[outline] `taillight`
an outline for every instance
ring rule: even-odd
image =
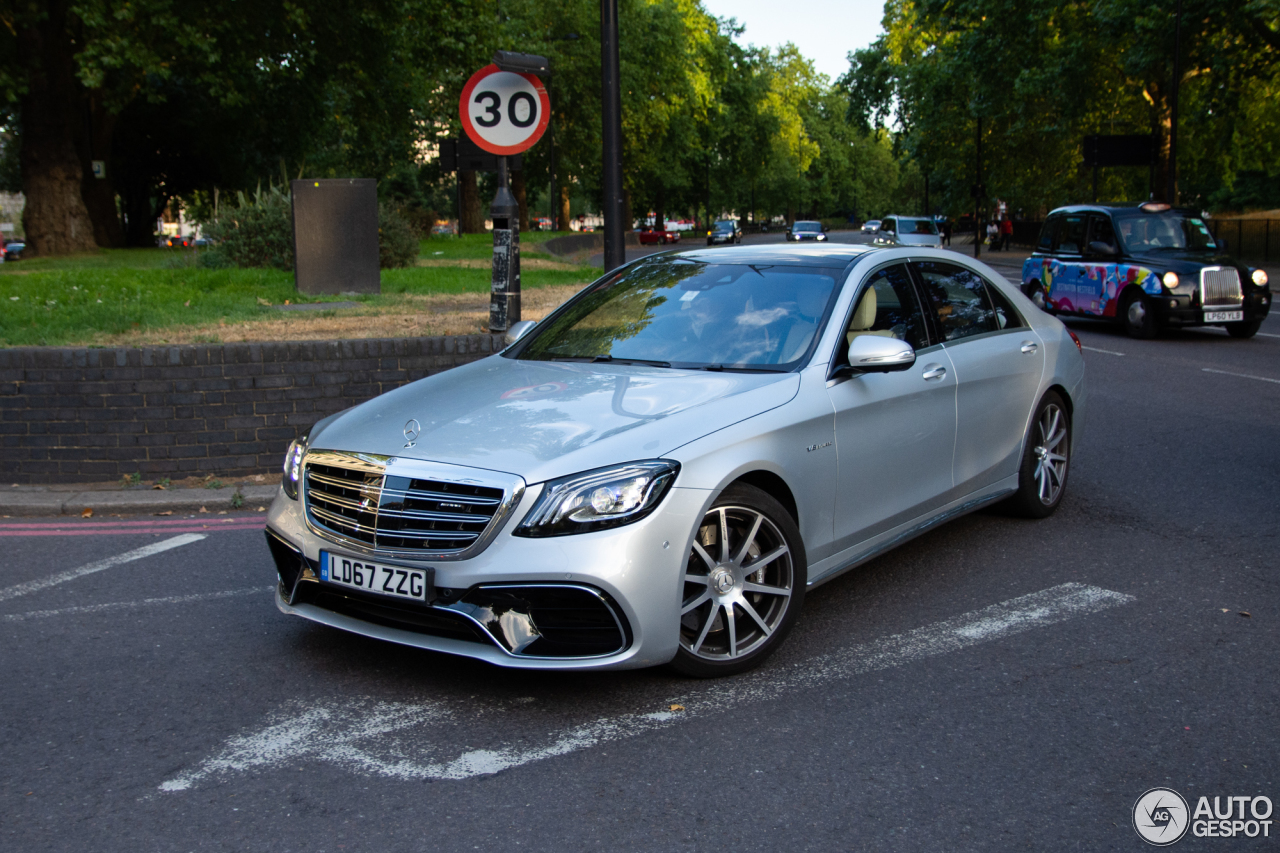
[[[1080,340],[1073,330],[1067,329],[1068,333],[1080,352],[1082,353],[1082,344]]]

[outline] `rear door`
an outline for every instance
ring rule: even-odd
[[[1054,259],[1052,279],[1049,283],[1048,303],[1057,310],[1072,313],[1081,311],[1082,296],[1078,291],[1084,274],[1083,253],[1087,231],[1087,218],[1085,212],[1063,214],[1055,231],[1053,255]]]
[[[1017,473],[1026,426],[1040,383],[1045,361],[1042,341],[997,288],[977,272],[956,262],[915,261],[912,265],[925,295],[926,308],[955,371],[957,428],[953,468],[956,498]]]

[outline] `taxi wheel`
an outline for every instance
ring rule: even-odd
[[[1150,302],[1143,294],[1135,292],[1126,297],[1122,305],[1121,318],[1128,336],[1138,339],[1154,339],[1158,333],[1157,318]]]
[[[1225,328],[1231,337],[1239,339],[1245,339],[1252,338],[1259,330],[1261,326],[1261,320],[1256,320],[1225,324]]]
[[[755,487],[736,483],[723,492],[703,518],[687,558],[684,573],[678,651],[670,666],[683,674],[698,677],[716,677],[736,674],[758,666],[783,643],[802,606],[807,580],[807,566],[800,533],[789,512],[775,498]]]
[[[1018,490],[1007,502],[1008,507],[1014,514],[1029,518],[1045,518],[1056,510],[1065,492],[1067,482],[1071,445],[1071,418],[1064,400],[1056,392],[1049,392],[1040,402],[1027,435],[1019,478]]]

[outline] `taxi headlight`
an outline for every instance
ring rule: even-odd
[[[1170,290],[1174,290],[1179,285],[1179,278],[1177,274],[1171,271],[1164,273],[1162,280],[1165,287]]]
[[[282,486],[285,493],[292,500],[298,500],[301,471],[301,462],[306,451],[309,435],[305,433],[300,437],[291,442],[285,455],[282,477]]]
[[[1259,287],[1266,286],[1269,281],[1266,271],[1262,269],[1255,269],[1252,273],[1251,277],[1254,284]]]
[[[667,460],[646,460],[585,472],[547,482],[537,502],[514,532],[518,536],[541,537],[565,535],[626,525],[642,519],[654,511],[670,488],[679,470],[679,463]]]

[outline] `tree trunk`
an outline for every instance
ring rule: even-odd
[[[77,138],[83,175],[81,193],[93,227],[94,239],[99,247],[121,247],[125,245],[125,234],[117,207],[113,163],[110,157],[116,117],[109,113],[92,94],[85,105],[86,119]],[[91,169],[93,160],[105,161],[106,170],[103,178],[96,177]]]
[[[569,187],[562,182],[559,187],[559,192],[558,219],[557,230],[562,231],[569,231],[571,219],[570,196]]]
[[[461,216],[459,226],[460,233],[471,233],[476,234],[485,232],[484,218],[478,193],[477,178],[475,171],[461,171],[460,176]]]
[[[26,200],[23,219],[27,242],[34,254],[47,256],[95,250],[94,229],[81,194],[82,171],[75,145],[71,113],[74,104],[79,103],[72,48],[66,33],[66,2],[50,2],[47,18],[18,32],[19,64],[27,71],[28,90],[21,99],[23,129],[19,154],[23,189]]]
[[[1156,200],[1176,205],[1176,199],[1167,198],[1171,145],[1172,113],[1166,85],[1158,84],[1147,84],[1144,93],[1153,107],[1153,133],[1155,137],[1155,162],[1153,168],[1153,182],[1152,191]]]
[[[527,204],[527,188],[524,174],[522,170],[513,170],[511,174],[511,190],[519,205],[519,231],[524,232],[529,232],[529,216]]]
[[[622,213],[623,219],[623,231],[631,231],[634,227],[634,220],[632,204],[632,197],[629,190],[624,189],[623,196],[623,209]]]

